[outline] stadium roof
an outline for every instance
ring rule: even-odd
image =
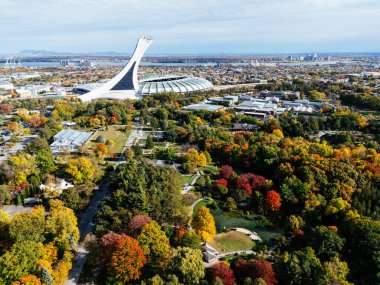
[[[202,78],[189,76],[172,76],[168,77],[164,77],[145,80],[139,82],[139,90],[140,94],[145,95],[154,94],[156,93],[167,92],[186,93],[196,91],[209,90],[213,88],[213,84],[207,80]]]

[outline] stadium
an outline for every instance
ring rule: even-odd
[[[84,102],[90,101],[96,99],[102,98],[115,99],[138,99],[143,96],[165,92],[188,93],[196,91],[210,90],[213,88],[213,84],[207,80],[199,77],[187,76],[169,76],[149,79],[138,81],[137,73],[139,64],[145,52],[152,42],[154,40],[144,37],[138,38],[138,41],[134,52],[128,63],[120,73],[106,83],[102,84],[96,83],[75,86],[72,91],[75,93],[81,94],[78,98]]]

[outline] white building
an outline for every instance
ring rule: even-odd
[[[59,132],[53,137],[54,141],[50,146],[53,153],[65,152],[66,151],[70,152],[74,152],[78,150],[79,147],[84,145],[91,137],[92,133],[83,132],[72,130],[62,130]]]

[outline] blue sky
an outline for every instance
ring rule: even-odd
[[[119,52],[131,52],[139,35],[151,35],[156,40],[147,53],[156,54],[268,53],[315,52],[380,52],[380,0],[186,0],[4,0],[0,0],[0,53],[11,53],[26,49],[39,49],[74,52],[114,51]]]

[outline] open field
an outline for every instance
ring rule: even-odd
[[[91,141],[89,141],[87,145],[90,146],[96,147],[97,143],[96,138],[97,140],[98,136],[102,135],[109,140],[113,140],[115,144],[113,148],[110,149],[110,153],[116,153],[117,155],[121,153],[123,149],[123,148],[127,141],[131,131],[122,131],[126,127],[124,126],[118,126],[112,125],[108,127],[108,130],[103,130],[97,131],[97,132],[93,137]]]
[[[254,242],[251,238],[240,232],[234,231],[229,231],[231,232],[217,234],[213,240],[209,242],[214,248],[220,252],[226,253],[231,252],[245,250],[251,250],[255,243]]]

